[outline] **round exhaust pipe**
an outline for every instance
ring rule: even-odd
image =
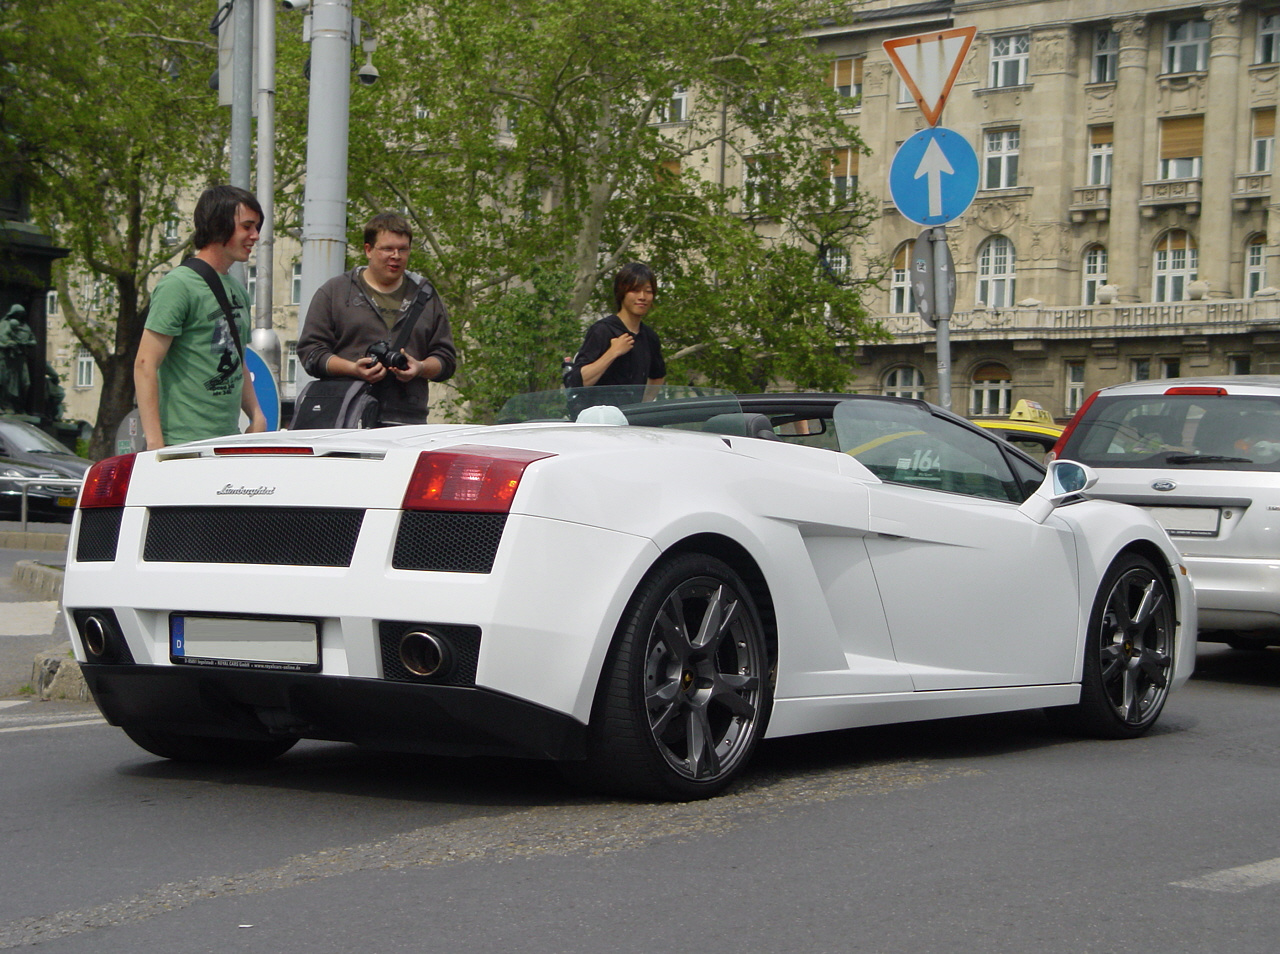
[[[88,616],[82,624],[82,638],[87,655],[96,660],[100,660],[107,657],[110,645],[108,626],[104,620],[97,616]]]
[[[425,677],[446,675],[452,664],[451,652],[448,644],[433,634],[425,631],[414,631],[403,635],[399,645],[399,654],[402,664],[414,675]]]

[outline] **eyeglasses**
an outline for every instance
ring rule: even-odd
[[[410,247],[406,246],[380,246],[374,246],[374,251],[388,255],[398,255],[407,256],[410,252]]]

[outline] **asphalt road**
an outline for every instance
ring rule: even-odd
[[[1240,653],[1208,648],[1193,683],[1175,696],[1153,733],[1133,742],[1083,741],[1055,734],[1037,712],[842,732],[766,744],[743,782],[722,798],[686,805],[628,803],[582,796],[546,765],[399,756],[322,743],[305,743],[263,771],[184,767],[151,759],[84,705],[28,702],[0,709],[0,846],[0,950],[36,943],[41,952],[307,952],[645,952],[936,952],[1273,953],[1280,924],[1280,849],[1274,821],[1280,790],[1280,651]]]

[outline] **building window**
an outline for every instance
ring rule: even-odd
[[[95,363],[92,355],[88,349],[82,345],[77,352],[75,366],[75,387],[79,389],[92,388],[95,382]]]
[[[842,204],[850,200],[857,188],[858,162],[858,153],[849,147],[831,150],[827,153],[828,173],[831,189],[831,195],[836,202]]]
[[[1228,357],[1227,361],[1228,373],[1234,375],[1250,374],[1251,370],[1250,355],[1233,355]]]
[[[1163,119],[1160,123],[1160,179],[1175,179],[1198,178],[1201,174],[1201,164],[1203,152],[1203,141],[1204,119],[1203,115]]]
[[[1066,387],[1065,400],[1065,410],[1067,415],[1073,415],[1082,406],[1085,394],[1084,376],[1085,372],[1085,362],[1076,360],[1066,361],[1065,368]]]
[[[57,290],[51,290],[46,293],[46,315],[51,316],[59,314],[60,306],[58,294]]]
[[[744,201],[746,209],[755,210],[767,205],[772,201],[774,191],[773,182],[778,172],[776,168],[778,157],[771,155],[761,155],[747,158],[744,171]]]
[[[176,245],[179,241],[180,222],[176,210],[171,210],[164,220],[162,228],[162,243],[166,245]]]
[[[1210,25],[1206,20],[1197,18],[1188,20],[1172,21],[1167,25],[1166,40],[1164,50],[1164,73],[1178,73],[1202,71],[1206,69],[1209,43]]]
[[[286,347],[284,365],[283,369],[284,383],[294,386],[297,382],[298,358],[297,355],[297,340],[286,341]]]
[[[889,370],[884,376],[882,386],[882,394],[894,397],[923,400],[925,396],[924,376],[920,370],[912,366],[900,366]]]
[[[1134,381],[1145,381],[1151,379],[1150,358],[1137,358],[1130,361],[1131,369],[1130,378]]]
[[[915,100],[913,95],[907,84],[903,81],[899,79],[898,88],[898,95],[897,104],[901,106],[904,105],[915,105]]]
[[[1014,248],[1010,240],[1003,236],[994,236],[982,245],[978,258],[978,300],[990,307],[997,308],[1010,306],[1014,300],[1015,277],[1015,257]]]
[[[1161,378],[1164,379],[1180,377],[1180,358],[1162,358],[1160,362]]]
[[[1029,34],[1018,34],[1013,36],[994,37],[991,41],[990,87],[1008,87],[1024,85],[1027,81],[1029,54]]]
[[[1083,296],[1083,304],[1089,306],[1097,303],[1097,292],[1100,287],[1107,284],[1108,262],[1107,250],[1105,246],[1095,244],[1088,247],[1085,252],[1083,262],[1084,281]]]
[[[1111,185],[1113,158],[1113,144],[1114,134],[1112,125],[1090,126],[1089,138],[1088,184],[1092,186],[1107,186]]]
[[[1006,417],[1011,413],[1012,395],[1011,376],[1007,368],[1002,365],[992,363],[980,366],[973,374],[971,386],[970,417]]]
[[[842,104],[846,109],[859,105],[862,90],[864,57],[842,57],[834,60],[831,65],[828,79],[837,95],[848,102]]]
[[[656,108],[656,118],[659,123],[673,123],[685,121],[688,117],[688,93],[684,86],[676,86],[670,99]]]
[[[1093,52],[1090,77],[1092,83],[1115,83],[1119,44],[1119,35],[1109,28],[1096,30],[1094,34]]]
[[[1259,22],[1257,52],[1256,62],[1260,64],[1267,64],[1280,62],[1280,14],[1271,14],[1262,17]]]
[[[1260,235],[1252,237],[1246,248],[1245,285],[1245,297],[1252,298],[1266,285],[1265,260],[1265,236]]]
[[[983,188],[990,189],[1012,188],[1017,186],[1020,137],[1018,128],[988,131],[984,136],[984,147],[985,169]]]
[[[915,311],[913,295],[910,285],[909,261],[913,250],[913,243],[907,242],[900,246],[893,260],[891,275],[890,304],[890,312],[894,314],[907,314]]]
[[[1253,114],[1253,135],[1251,155],[1253,172],[1271,172],[1274,148],[1275,106],[1270,108],[1255,110]]]
[[[246,273],[246,282],[245,286],[248,293],[248,298],[251,304],[256,302],[256,283],[257,279],[256,272],[256,265],[248,265]]]
[[[292,270],[291,295],[291,303],[297,305],[301,303],[302,291],[302,267],[300,263],[294,263]]]
[[[821,262],[828,277],[838,284],[846,284],[851,270],[851,256],[847,249],[839,246],[828,246],[823,252]]]
[[[1181,301],[1185,299],[1186,285],[1197,278],[1198,252],[1190,235],[1182,230],[1174,230],[1165,234],[1156,247],[1154,259],[1154,275],[1153,302]]]

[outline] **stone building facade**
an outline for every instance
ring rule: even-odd
[[[872,151],[857,158],[858,188],[884,200],[868,246],[849,250],[849,268],[873,269],[877,259],[890,265],[880,300],[868,302],[893,333],[893,343],[856,349],[857,390],[918,395],[938,402],[935,336],[913,313],[906,281],[907,256],[920,227],[903,218],[888,197],[889,165],[899,144],[926,125],[881,46],[885,39],[972,25],[977,31],[940,121],[967,138],[979,157],[979,189],[972,206],[946,229],[957,277],[957,313],[951,323],[952,408],[971,416],[1003,416],[1018,398],[1034,399],[1062,419],[1096,388],[1132,379],[1227,373],[1280,373],[1280,307],[1271,283],[1280,283],[1280,249],[1268,221],[1280,203],[1272,168],[1280,52],[1280,5],[1251,2],[1198,4],[1124,0],[978,0],[974,2],[905,3],[872,1],[847,25],[831,27],[818,35],[838,93],[849,97],[848,120]]]

